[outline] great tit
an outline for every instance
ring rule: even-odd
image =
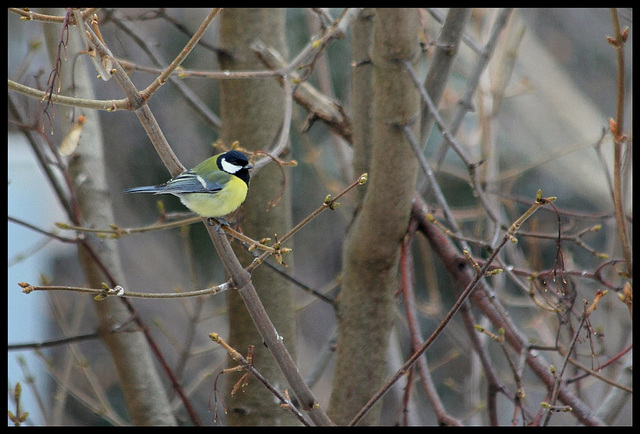
[[[234,150],[216,155],[202,162],[192,169],[184,172],[161,185],[130,188],[123,191],[127,193],[139,193],[172,194],[178,197],[185,206],[202,217],[209,218],[218,218],[234,212],[244,201],[247,194],[250,177],[249,171],[252,167],[249,163],[246,155],[239,151]]]

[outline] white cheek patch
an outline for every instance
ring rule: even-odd
[[[202,187],[206,189],[207,187],[207,182],[199,175],[197,175],[196,178],[198,181],[202,186]]]
[[[228,162],[227,160],[223,159],[221,161],[221,166],[223,170],[224,171],[231,174],[235,174],[237,172],[242,169],[242,167]]]

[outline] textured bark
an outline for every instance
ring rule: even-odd
[[[165,390],[155,367],[154,359],[142,332],[111,333],[112,328],[129,323],[131,316],[119,298],[108,298],[94,304],[103,340],[107,347],[118,374],[121,390],[125,399],[131,423],[135,425],[175,425],[175,419],[169,405]],[[87,110],[82,113],[87,117],[80,144],[70,160],[69,171],[76,195],[82,226],[93,228],[106,228],[115,221],[107,189],[102,134],[98,114],[94,111]],[[99,239],[94,235],[86,234],[86,239],[92,250],[117,283],[126,286],[115,240]],[[89,71],[85,62],[78,62],[72,75],[70,67],[74,62],[62,62],[62,90],[71,87],[72,76],[75,93],[78,97],[95,99],[91,83],[95,76],[95,70]],[[88,287],[101,288],[101,283],[110,281],[81,244],[79,252]],[[59,26],[43,26],[51,59],[57,56],[60,31]],[[86,47],[80,47],[77,37],[71,37],[67,52],[74,53],[82,51]],[[44,11],[53,15],[64,15],[64,10]]]
[[[378,9],[374,18],[373,44],[371,49],[372,75],[372,114],[370,150],[362,150],[370,153],[367,189],[363,201],[344,244],[342,290],[338,300],[338,335],[336,361],[329,411],[330,417],[338,424],[348,423],[351,419],[381,385],[387,373],[387,351],[393,316],[394,293],[398,287],[398,262],[400,245],[409,221],[417,171],[416,160],[400,126],[411,123],[417,133],[419,106],[419,98],[416,90],[400,61],[407,59],[416,61],[418,52],[418,11],[403,9]],[[364,420],[363,424],[379,424],[380,405],[376,405]],[[354,107],[354,111],[366,110],[366,102],[364,107]],[[359,131],[354,123],[354,141]]]
[[[241,146],[250,150],[267,149],[275,139],[283,119],[284,105],[283,89],[274,77],[265,79],[227,80],[221,81],[221,114],[222,126],[221,137],[227,146],[238,139]],[[280,9],[226,9],[222,12],[220,24],[220,46],[232,55],[219,57],[222,68],[230,70],[253,70],[264,69],[264,65],[248,47],[256,38],[287,56],[285,37],[285,12]],[[243,232],[254,238],[271,237],[275,234],[284,234],[291,226],[289,169],[284,169],[287,182],[282,200],[267,212],[269,202],[280,195],[283,181],[281,173],[275,164],[269,164],[260,170],[252,179],[240,222]],[[278,403],[270,392],[254,379],[243,392],[231,397],[230,392],[238,376],[230,375],[227,384],[226,401],[229,425],[274,425],[298,423],[290,414],[278,408]],[[237,293],[231,291],[228,295],[230,330],[229,343],[245,355],[248,345],[254,345],[254,365],[280,392],[288,387],[284,379],[247,312],[244,303]],[[295,355],[295,323],[291,284],[263,265],[254,271],[252,280],[268,314],[291,354]],[[236,248],[236,253],[243,264],[247,264],[253,259],[244,248]],[[291,270],[293,259],[288,255],[285,259]]]

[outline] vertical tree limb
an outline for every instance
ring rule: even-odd
[[[369,182],[360,210],[344,243],[342,292],[337,300],[338,330],[336,364],[329,413],[337,424],[346,424],[369,399],[373,391],[381,385],[386,373],[387,349],[392,325],[394,293],[398,287],[398,263],[400,246],[408,225],[417,172],[417,162],[403,132],[402,125],[413,123],[414,129],[418,128],[419,99],[410,77],[404,71],[402,60],[417,60],[418,48],[418,11],[409,9],[378,9],[374,18],[374,29],[371,56],[373,74],[371,148],[363,151],[370,153]],[[379,404],[367,417],[364,424],[378,424],[381,410]],[[354,124],[354,141],[359,130]],[[353,107],[357,112],[365,107]]]

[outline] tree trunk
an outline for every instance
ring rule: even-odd
[[[122,391],[132,424],[137,425],[175,425],[175,420],[149,348],[142,331],[129,331],[133,326],[122,333],[111,333],[113,328],[130,322],[131,315],[120,299],[110,297],[100,302],[94,302],[102,338],[108,349],[118,374]],[[115,221],[109,198],[105,173],[102,134],[97,111],[75,109],[75,115],[84,114],[87,119],[79,145],[69,162],[69,172],[76,195],[81,220],[78,224],[91,228],[106,228]],[[63,60],[61,76],[63,91],[73,86],[77,97],[95,99],[90,81],[95,78],[96,70],[88,71],[84,56],[76,63]],[[86,242],[116,282],[126,288],[116,240],[100,239],[92,234],[85,234]],[[110,282],[94,259],[81,244],[79,253],[88,287],[100,288],[102,282]],[[43,26],[51,60],[57,56],[60,37],[60,26]],[[70,28],[71,35],[67,52],[76,53],[86,49],[79,44],[75,28]],[[64,15],[64,10],[44,11],[53,15]],[[76,66],[73,74],[71,70],[72,65]],[[68,113],[67,109],[56,112]]]
[[[284,105],[283,89],[274,77],[265,79],[221,80],[221,100],[222,140],[227,146],[238,139],[240,146],[250,150],[267,149],[276,137],[283,119]],[[221,68],[231,70],[261,70],[265,67],[248,47],[256,38],[273,47],[286,57],[287,49],[285,38],[285,12],[281,9],[224,9],[220,21],[220,46],[232,56],[220,56]],[[290,178],[288,168],[284,168],[285,180],[276,164],[268,164],[252,177],[247,199],[243,206],[239,222],[244,233],[254,238],[271,237],[275,234],[284,234],[291,226],[290,193]],[[254,379],[245,390],[231,398],[230,393],[238,376],[230,374],[227,383],[226,403],[228,411],[228,425],[274,425],[298,423],[289,413],[279,409],[273,395]],[[291,354],[295,355],[295,323],[291,284],[264,265],[253,271],[252,280],[267,312]],[[237,350],[246,355],[248,345],[254,345],[254,366],[281,391],[288,387],[280,371],[249,316],[240,295],[232,291],[228,295],[230,330],[229,342]],[[253,257],[242,247],[235,250],[243,264],[249,264]],[[282,200],[273,208],[269,209],[269,202],[279,196],[284,181],[287,182]],[[288,273],[292,272],[292,257],[287,255]]]
[[[338,335],[336,360],[329,414],[337,424],[347,424],[382,384],[387,372],[387,351],[390,331],[393,325],[394,293],[398,287],[398,262],[400,245],[409,221],[417,171],[416,159],[404,135],[401,126],[409,123],[417,134],[419,107],[418,93],[400,61],[405,60],[416,61],[418,53],[418,11],[406,9],[378,9],[374,18],[371,58],[373,75],[372,126],[369,172],[369,180],[362,204],[344,244],[342,290],[338,300]],[[363,421],[366,424],[379,424],[381,407],[378,403]],[[354,107],[354,112],[367,109],[362,107]],[[354,124],[354,140],[358,130]]]

